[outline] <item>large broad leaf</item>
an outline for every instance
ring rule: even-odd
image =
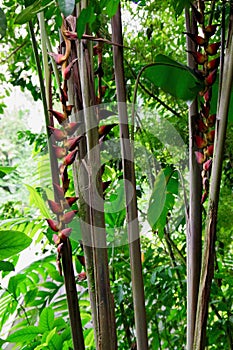
[[[164,230],[167,220],[167,216],[169,212],[173,208],[175,201],[175,196],[178,192],[178,176],[177,172],[172,169],[170,166],[165,169],[160,171],[160,172],[156,178],[153,191],[149,202],[149,206],[147,214],[148,221],[153,230],[158,230],[159,237],[163,235]]]
[[[60,9],[60,10],[64,15],[65,17],[71,15],[74,9],[75,4],[75,0],[58,0],[58,5]]]
[[[29,185],[26,185],[26,186],[30,193],[30,204],[31,204],[37,207],[40,211],[42,215],[46,218],[51,218],[51,217],[50,213],[46,204],[40,195],[36,190],[36,189]]]
[[[39,334],[40,334],[40,328],[35,326],[28,326],[15,332],[11,334],[10,335],[6,340],[6,342],[17,343],[21,343],[25,342],[29,343],[30,342]]]
[[[0,7],[0,38],[2,39],[5,35],[6,33],[7,23],[5,15],[2,9]]]
[[[0,260],[5,259],[11,257],[11,256],[20,252],[26,248],[31,244],[32,240],[32,239],[27,236],[23,233],[18,231],[13,231],[7,230],[9,231],[0,231],[0,243],[1,241],[0,248]]]
[[[53,2],[54,4],[54,0],[36,0],[34,3],[27,7],[22,11],[18,14],[15,20],[15,24],[23,24],[28,22],[38,13],[42,11],[52,4]]]
[[[146,67],[144,72],[144,76],[157,87],[159,87],[164,91],[179,99],[189,102],[193,101],[199,92],[204,88],[204,83],[203,79],[192,70],[188,67],[180,63],[175,61],[164,55],[157,55],[155,61],[155,63]]]

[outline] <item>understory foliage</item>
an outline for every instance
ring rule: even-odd
[[[211,204],[211,170],[217,126],[216,120],[219,82],[224,81],[222,69],[225,44],[233,14],[233,1],[142,1],[121,1],[124,44],[113,42],[113,23],[119,10],[119,0],[71,1],[28,0],[23,1],[4,0],[0,12],[1,62],[4,72],[0,76],[2,84],[0,106],[1,115],[0,186],[0,212],[1,224],[0,269],[2,274],[0,313],[0,347],[4,349],[11,345],[15,349],[76,349],[67,288],[66,252],[70,249],[78,300],[78,311],[85,349],[108,349],[109,344],[101,344],[99,330],[95,328],[95,305],[100,320],[102,310],[92,299],[91,291],[98,302],[99,290],[109,289],[98,278],[98,261],[94,258],[106,250],[107,266],[103,266],[110,289],[112,329],[116,329],[117,349],[141,349],[138,345],[138,330],[135,326],[135,294],[132,272],[132,245],[128,243],[129,207],[125,197],[125,165],[121,158],[122,124],[119,120],[119,94],[116,62],[113,58],[116,47],[124,52],[123,66],[127,109],[129,117],[129,136],[133,149],[135,177],[132,181],[137,198],[136,209],[140,234],[139,254],[143,279],[148,341],[148,349],[185,349],[187,344],[186,332],[190,326],[187,315],[187,236],[191,230],[188,222],[192,189],[189,185],[190,157],[192,151],[200,182],[199,194],[201,254],[206,236],[205,225]],[[192,340],[187,350],[216,349],[230,350],[233,346],[233,245],[233,209],[232,202],[233,180],[233,104],[230,102],[222,165],[212,284],[207,306],[208,314],[206,335],[200,347],[193,348]],[[89,161],[93,133],[96,138],[100,157],[100,166],[94,183],[99,195],[103,198],[106,247],[90,251],[95,262],[90,266],[82,230],[83,216],[90,216],[90,228],[98,215],[97,211],[86,208],[82,197],[86,190],[93,195],[92,166]],[[26,110],[10,116],[3,97],[17,86],[24,92],[29,91],[35,101],[42,99],[45,107],[45,121],[40,133],[33,132],[22,122],[28,114]],[[89,123],[81,106],[97,106],[96,113],[99,119],[91,130],[83,128],[82,123]],[[190,152],[190,107],[194,100],[197,105],[192,139],[193,147]],[[187,11],[191,16],[197,34],[187,32]],[[77,170],[81,164],[86,172],[84,178]],[[42,70],[40,82],[38,82],[38,61]],[[86,74],[81,71],[86,63],[88,68]],[[80,88],[83,93],[77,98],[75,94]],[[192,51],[185,41],[191,40]],[[51,153],[55,161],[51,168]],[[190,59],[187,65],[187,50]],[[36,253],[28,255],[31,249]]]

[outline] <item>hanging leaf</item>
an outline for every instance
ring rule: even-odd
[[[48,218],[48,219],[52,217],[51,216],[46,204],[40,195],[36,190],[36,189],[29,185],[25,185],[29,191],[30,193],[30,203],[39,209],[43,217]]]
[[[0,37],[1,39],[5,36],[7,27],[7,24],[6,17],[2,9],[0,7]]]
[[[0,261],[0,271],[14,271],[14,265],[11,263],[7,261]]]
[[[84,34],[86,25],[88,24],[91,26],[94,21],[95,21],[96,17],[95,13],[94,15],[94,10],[92,6],[90,4],[87,8],[83,9],[82,10],[77,20],[77,26],[76,26],[78,38],[81,39],[83,34]]]
[[[22,232],[16,231],[12,231],[9,230],[5,231],[0,231],[0,243],[1,241],[0,248],[0,260],[5,259],[11,257],[11,256],[20,252],[26,248],[31,244],[32,240],[31,238],[30,238]]]
[[[15,19],[15,24],[19,24],[21,25],[28,22],[38,13],[42,11],[52,4],[53,2],[54,4],[54,0],[36,0],[34,3],[27,7],[19,13]]]
[[[174,205],[175,201],[175,196],[178,192],[178,174],[170,167],[168,167],[163,170],[161,170],[157,177],[155,182],[153,191],[149,202],[149,206],[147,214],[148,221],[150,225],[153,230],[158,230],[159,237],[163,236],[164,228],[166,224],[169,211],[171,211]]]
[[[108,0],[105,5],[104,13],[106,13],[110,18],[114,16],[116,12],[119,5],[119,0]]]
[[[186,7],[190,6],[190,2],[192,1],[189,0],[173,0],[172,3],[172,5],[175,11],[176,17],[179,17],[182,13],[185,7]]]
[[[191,69],[184,65],[175,61],[164,55],[157,55],[154,64],[147,67],[144,72],[144,76],[157,87],[159,87],[164,91],[179,99],[186,101],[193,101],[197,95],[204,87],[204,80]]]
[[[58,0],[58,5],[60,9],[60,10],[64,15],[66,17],[70,15],[71,15],[74,10],[75,4],[75,0]]]

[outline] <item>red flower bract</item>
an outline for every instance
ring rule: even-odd
[[[65,157],[63,164],[67,166],[71,165],[74,161],[77,153],[77,149],[76,149],[72,151]]]
[[[51,109],[47,110],[53,114],[53,115],[57,120],[59,124],[61,124],[66,121],[67,117],[62,113]]]
[[[67,224],[71,222],[78,211],[76,210],[75,210],[65,213],[61,219],[61,221],[65,224]]]
[[[55,128],[50,126],[48,126],[49,129],[51,133],[54,136],[55,140],[59,142],[64,140],[66,137],[67,136],[65,131],[60,129]]]
[[[51,200],[48,200],[48,202],[50,209],[54,212],[52,213],[59,215],[57,214],[62,214],[63,211],[61,205]]]
[[[198,148],[202,149],[203,148],[207,145],[207,144],[206,140],[201,137],[197,135],[195,135],[195,142]]]
[[[71,136],[78,128],[81,124],[80,122],[72,122],[68,124],[65,127],[65,129],[68,135]]]
[[[72,231],[72,228],[67,228],[63,229],[63,230],[59,232],[59,237],[64,241],[69,237]]]
[[[204,154],[198,151],[195,151],[195,153],[196,159],[199,164],[201,164],[205,161],[205,157]]]
[[[58,223],[55,221],[51,219],[46,219],[47,222],[49,226],[54,232],[58,232],[59,230]]]
[[[53,145],[53,146],[55,153],[56,157],[59,159],[60,159],[66,156],[67,152],[65,148]]]

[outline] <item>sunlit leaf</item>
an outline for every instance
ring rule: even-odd
[[[84,332],[85,346],[88,347],[92,347],[94,344],[94,333],[93,328],[89,328],[91,329],[86,329]]]
[[[60,10],[64,15],[66,17],[72,14],[72,13],[74,9],[75,4],[75,0],[58,0],[58,5],[60,9]]]
[[[8,166],[0,166],[0,178],[2,178],[7,174],[11,173],[12,172],[16,169],[16,167]]]
[[[53,0],[36,0],[34,3],[27,7],[19,13],[15,19],[15,24],[23,24],[28,22],[38,13],[42,11],[52,4],[55,1]]]
[[[13,333],[9,335],[9,336],[6,340],[7,342],[14,343],[30,342],[31,341],[39,334],[41,333],[39,327],[33,326],[28,326]]]
[[[30,193],[30,203],[32,204],[39,209],[42,215],[46,218],[51,218],[51,216],[48,208],[46,204],[40,195],[36,190],[36,189],[29,185],[25,185],[29,191]]]
[[[164,91],[179,99],[186,101],[190,101],[194,100],[200,90],[201,91],[204,87],[204,80],[200,77],[192,70],[188,67],[180,63],[175,61],[164,55],[157,55],[154,64],[147,67],[143,73],[145,77],[157,87],[159,87]]]
[[[8,230],[4,231],[0,231],[0,240],[1,244],[0,245],[0,260],[5,259],[11,257],[11,256],[20,252],[26,248],[31,244],[32,240],[32,239],[27,236],[23,233],[18,231],[13,231]]]

